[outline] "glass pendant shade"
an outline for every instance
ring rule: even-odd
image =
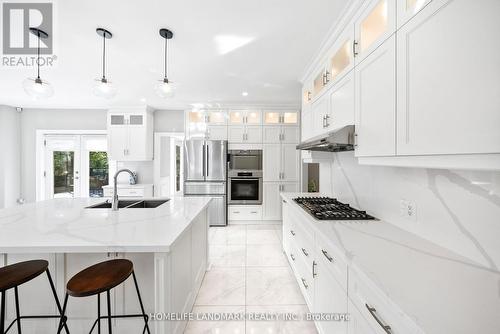
[[[175,94],[173,85],[167,80],[169,79],[164,79],[164,80],[156,84],[155,90],[158,96],[164,98],[172,98]]]
[[[51,84],[48,82],[39,78],[28,78],[23,81],[23,88],[27,94],[35,99],[42,99],[50,97],[54,94],[54,90]]]
[[[117,92],[116,88],[109,82],[105,79],[101,79],[94,87],[92,91],[95,96],[107,99],[109,99],[115,96]]]

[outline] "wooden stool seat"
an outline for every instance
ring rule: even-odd
[[[46,271],[48,267],[49,263],[44,260],[31,260],[29,261],[21,262],[6,266],[0,268],[0,291],[5,291],[20,285],[29,281],[33,279]]]
[[[109,290],[117,286],[126,280],[133,273],[133,264],[131,261],[124,259],[115,259],[96,264],[81,271],[72,277],[67,284],[67,292],[70,296],[77,297],[83,297],[95,295]]]

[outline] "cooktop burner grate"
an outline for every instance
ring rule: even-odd
[[[369,215],[365,211],[361,211],[353,208],[350,205],[342,203],[333,198],[323,197],[299,197],[294,199],[295,202],[302,206],[302,208],[318,220],[374,220],[375,218]]]

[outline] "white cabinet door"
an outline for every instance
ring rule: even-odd
[[[245,134],[245,127],[243,126],[229,126],[228,129],[228,141],[234,143],[242,143],[244,142]]]
[[[210,125],[208,126],[207,127],[207,139],[212,140],[226,140],[228,139],[227,128],[226,126],[216,125]]]
[[[263,144],[263,181],[280,181],[281,169],[281,144]]]
[[[246,111],[245,119],[245,123],[248,124],[253,124],[257,125],[262,123],[262,114],[260,110],[250,110]]]
[[[296,111],[284,111],[283,113],[282,111],[282,116],[281,121],[283,125],[297,125],[298,123],[299,117],[299,113]]]
[[[279,143],[281,140],[281,126],[264,126],[263,129],[263,142],[266,143]]]
[[[281,166],[282,174],[282,181],[298,181],[298,164],[300,151],[296,150],[296,144],[283,144],[281,148],[282,152],[282,168]]]
[[[313,128],[314,126],[314,115],[312,111],[309,111],[309,112],[302,114],[301,133],[301,137],[302,141],[306,140],[312,137],[314,132]]]
[[[126,125],[121,126],[108,126],[108,156],[110,160],[121,161],[126,160],[126,155],[127,151],[126,150],[128,146],[128,129]]]
[[[142,125],[133,126],[129,125],[128,132],[128,146],[127,153],[124,160],[146,160],[147,143],[148,139],[147,136],[153,136],[153,132],[148,134],[146,127]]]
[[[227,120],[226,117],[226,112],[224,111],[216,110],[212,110],[207,112],[207,122],[208,124],[217,125],[225,125]]]
[[[357,139],[356,156],[391,156],[395,155],[395,145],[396,99],[395,94],[396,90],[395,55],[395,37],[393,36],[383,44],[360,64],[355,67],[356,84],[356,107],[355,122]]]
[[[354,26],[351,24],[349,24],[337,39],[332,49],[331,56],[329,60],[329,69],[330,77],[329,79],[333,85],[334,84],[352,70],[354,63],[353,45],[355,36],[354,35]]]
[[[334,313],[343,314],[348,314],[348,302],[347,293],[321,262],[317,262],[315,267],[316,269],[316,274],[314,286],[315,291],[313,312],[317,313],[330,314]],[[322,321],[317,323],[321,329],[321,333],[328,334],[343,334],[347,332],[347,319],[344,321]]]
[[[362,11],[355,24],[356,48],[355,62],[358,64],[376,49],[395,32],[396,26],[396,0],[368,0],[362,10]]]
[[[281,139],[283,143],[292,143],[297,144],[299,141],[299,127],[293,127],[283,126],[281,130],[282,135]]]
[[[398,155],[459,154],[492,153],[500,153],[500,38],[492,38],[488,32],[500,32],[500,1],[492,0],[477,1],[457,0],[434,0],[398,31],[398,84],[397,145]]]
[[[281,183],[274,183],[263,182],[263,220],[281,220],[281,208],[280,193],[280,189]]]
[[[333,86],[329,93],[329,106],[330,110],[329,117],[326,121],[327,128],[338,128],[346,125],[350,125],[354,124],[355,104],[355,88],[354,71],[352,71],[342,79],[336,83]]]
[[[312,104],[313,121],[314,123],[312,137],[325,133],[327,131],[326,120],[326,116],[329,115],[329,103],[328,92],[323,95],[317,100]]]
[[[258,144],[262,143],[262,137],[263,137],[262,133],[263,131],[261,126],[246,126],[245,133],[246,133],[245,140],[244,142],[247,143]]]
[[[372,334],[382,334],[381,329],[376,328],[372,327],[370,323],[366,320],[353,303],[349,301],[348,308],[349,308],[350,320],[348,323],[348,334],[365,334],[369,333]]]

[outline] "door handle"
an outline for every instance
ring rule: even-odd
[[[290,233],[294,236],[297,234],[292,230],[290,230]]]
[[[301,249],[304,255],[308,257],[309,255],[309,254],[306,249],[302,248]]]
[[[295,261],[295,258],[293,254],[291,252],[290,256],[293,261]]]
[[[312,275],[314,279],[317,275],[315,268],[316,268],[317,263],[314,261],[313,260],[312,267]]]
[[[330,256],[329,256],[327,251],[322,249],[322,252],[325,257],[326,257],[329,262],[333,262],[333,258]]]
[[[365,304],[365,306],[368,310],[372,316],[376,321],[382,328],[387,334],[392,334],[392,330],[390,326],[388,325],[384,325],[380,318],[377,316],[376,312],[377,312],[375,308],[371,307],[367,304]]]
[[[308,285],[305,279],[303,278],[301,278],[302,283],[305,288],[308,289],[309,286]]]
[[[206,176],[208,176],[209,172],[209,147],[207,144],[206,149]]]

